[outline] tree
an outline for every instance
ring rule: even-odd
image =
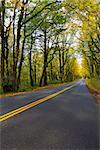
[[[81,0],[77,1],[77,0],[64,1],[54,0],[49,1],[47,0],[42,1],[38,0],[37,1],[29,0],[14,0],[8,1],[2,0],[1,3],[2,8],[0,12],[0,19],[1,43],[0,41],[1,49],[0,48],[1,56],[1,79],[2,87],[4,91],[14,91],[19,89],[24,83],[24,76],[25,78],[25,82],[29,85],[34,86],[35,84],[46,85],[52,80],[56,80],[58,82],[62,82],[75,80],[78,76],[79,67],[76,59],[77,55],[81,55],[84,60],[87,69],[88,75],[95,77],[100,75],[99,62],[99,50],[100,52],[99,43],[100,38],[99,33],[100,24],[99,26],[99,16],[98,12],[99,8],[99,3],[92,0],[86,0],[88,1]]]
[[[5,69],[5,62],[4,64],[5,56],[5,38],[4,33],[5,19],[5,0],[2,0],[1,3],[1,7],[2,9],[0,14],[0,18],[1,24],[0,22],[1,26],[1,77],[3,90],[5,91],[5,84],[4,86],[5,80],[5,73],[4,75]]]

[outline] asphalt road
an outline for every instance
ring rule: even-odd
[[[0,133],[0,146],[1,144],[0,150],[99,150],[99,109],[95,102],[95,100],[89,92],[83,80],[78,85],[63,93],[49,100],[34,107],[3,122],[1,122]],[[66,85],[62,86],[45,89],[35,92],[33,92],[22,95],[12,97],[8,97],[1,99],[1,114],[5,113],[12,110],[43,97],[49,95],[62,89],[66,87]]]
[[[40,90],[26,93],[27,94],[23,94],[17,95],[12,97],[12,96],[1,98],[0,105],[0,115],[2,115],[8,112],[16,109],[23,106],[28,104],[32,102],[47,96],[59,91],[76,83],[78,82],[73,82],[71,83],[67,85],[67,84],[59,86],[55,86]]]

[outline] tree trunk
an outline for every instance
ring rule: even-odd
[[[35,59],[34,66],[34,82],[36,85],[36,79],[37,81],[36,74],[37,69],[36,66],[36,61]]]
[[[61,72],[62,84],[64,81],[64,67],[65,63],[64,56],[64,50],[63,48],[62,57],[62,63]]]
[[[8,58],[9,53],[8,42],[8,35],[6,38],[6,57],[5,55],[6,63],[6,80],[8,86],[9,83],[9,71]]]
[[[47,54],[46,41],[46,29],[44,32],[44,81],[43,85],[47,85]]]
[[[33,79],[32,74],[32,70],[31,57],[31,52],[30,50],[29,56],[29,60],[30,72],[30,85],[33,86]]]
[[[5,73],[4,75],[5,70],[5,66],[4,62],[5,56],[5,42],[4,31],[4,27],[5,21],[4,23],[5,13],[5,0],[3,0],[1,3],[3,11],[2,9],[2,12],[0,13],[1,19],[1,78],[3,90],[5,90],[5,84],[4,86],[5,80]]]
[[[14,87],[13,87],[15,91],[17,88],[19,83],[16,83],[18,82],[16,81],[21,82],[19,81],[17,81],[20,79],[17,80],[17,67],[19,55],[20,50],[20,46],[21,32],[20,34],[22,26],[21,24],[23,19],[24,11],[24,5],[25,5],[23,1],[23,4],[21,8],[21,11],[19,17],[17,28],[17,32],[16,45],[16,53],[15,50],[15,42],[14,40],[13,46],[14,46],[13,49],[13,67],[14,81],[13,80],[14,84]],[[14,39],[15,40],[14,25],[13,23],[13,29]],[[20,66],[19,70],[19,74],[20,74],[21,66]]]
[[[17,86],[17,90],[19,88],[20,82],[21,73],[23,61],[24,61],[24,50],[25,40],[25,36],[24,38],[22,48],[21,57],[19,66],[18,71]]]
[[[60,69],[59,67],[60,71],[60,80],[62,83],[62,66],[61,55],[61,51],[59,49],[59,65]]]
[[[44,30],[44,66],[42,74],[40,81],[40,86],[45,85],[43,86],[47,85],[47,58],[48,54],[47,54],[46,41],[46,30]]]
[[[22,50],[21,55],[20,62],[18,70],[18,74],[17,83],[17,90],[19,88],[20,82],[21,73],[23,61],[24,61],[24,48],[26,39],[26,35],[25,32],[26,34],[25,28],[26,30],[26,25],[24,25],[24,37],[22,46]],[[26,18],[26,12],[25,14],[25,20]]]
[[[53,80],[53,69],[52,62],[51,60],[50,67],[50,80]]]
[[[29,61],[30,73],[30,85],[33,86],[34,85],[33,82],[33,76],[32,63],[32,45],[33,43],[32,38],[32,34],[31,37],[31,44],[29,56]]]
[[[15,53],[15,18],[16,14],[15,11],[17,6],[15,6],[14,10],[13,23],[13,78],[12,83],[13,81],[12,85],[13,83],[13,88],[15,91],[16,87],[15,89],[16,85],[16,73],[15,60],[16,62],[15,58],[16,60]],[[16,3],[16,5],[17,5],[17,4]]]

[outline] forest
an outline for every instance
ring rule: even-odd
[[[100,49],[99,45],[100,37],[100,22],[99,20],[100,16],[99,11],[100,3],[95,0],[1,0],[0,5],[0,61],[1,59],[0,68],[1,68],[0,75],[1,73],[0,82],[0,91],[2,88],[3,92],[13,91],[17,91],[23,89],[32,88],[38,86],[43,86],[54,83],[61,83],[70,82],[83,77],[86,78],[100,78]]]

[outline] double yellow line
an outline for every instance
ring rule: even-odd
[[[79,83],[75,84],[74,84],[62,90],[60,90],[60,91],[55,93],[43,98],[38,100],[26,105],[14,110],[0,116],[0,122],[4,122],[3,121],[8,119],[26,110],[28,110],[28,109],[33,107],[41,103],[51,99],[56,96],[64,92],[69,89],[70,89],[78,84]]]

